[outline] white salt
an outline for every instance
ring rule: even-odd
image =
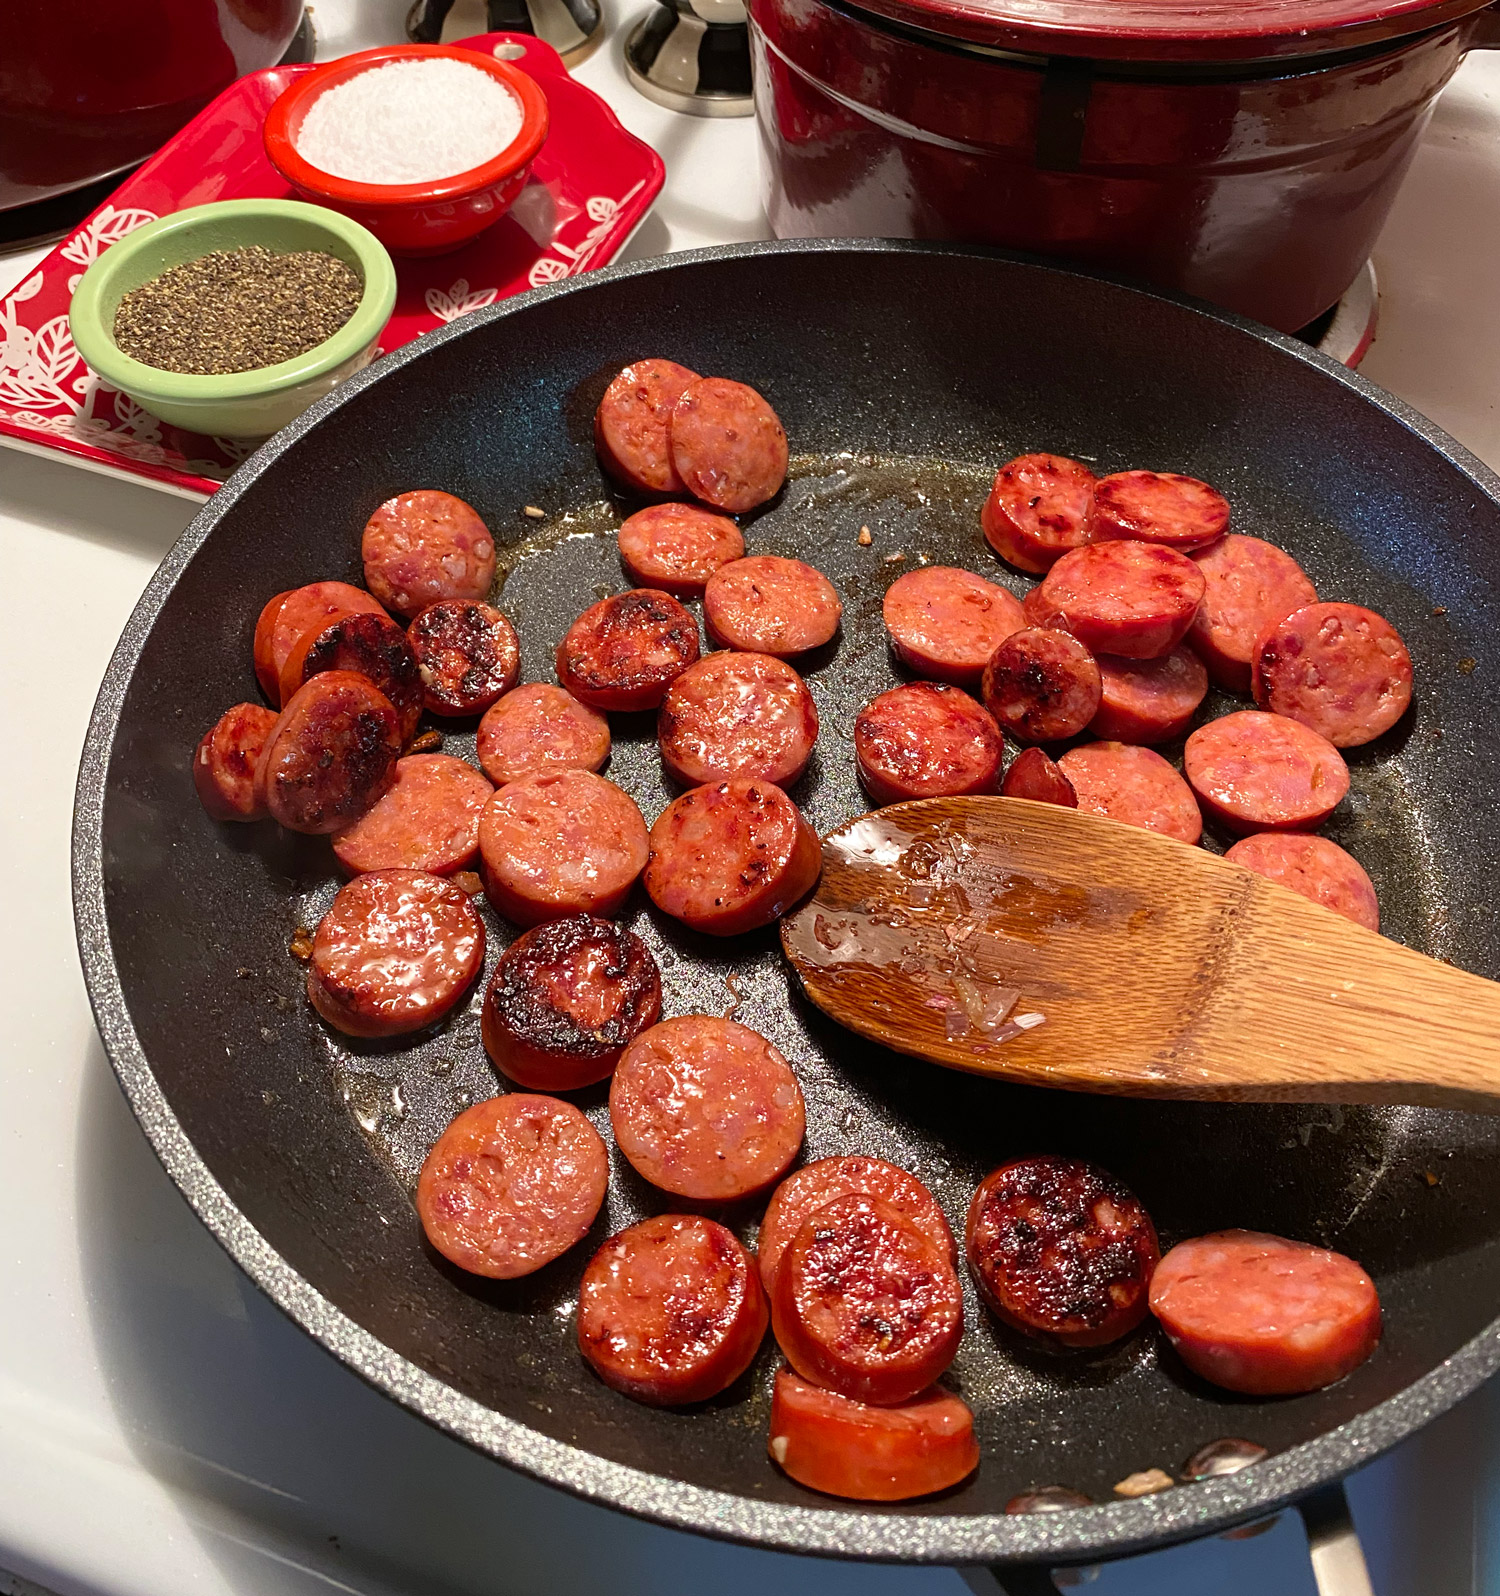
[[[521,130],[522,114],[518,99],[506,86],[476,66],[445,58],[423,58],[383,63],[321,93],[309,107],[294,143],[300,156],[319,170],[354,182],[395,185],[432,181],[465,172],[494,158],[513,142]]]

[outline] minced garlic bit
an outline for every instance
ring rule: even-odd
[[[542,508],[532,505],[526,505],[523,509],[523,514],[530,519],[541,520],[546,518],[546,513]]]
[[[769,1443],[769,1452],[778,1465],[784,1465],[788,1450],[788,1438],[784,1436],[772,1436]]]
[[[867,525],[861,527],[858,534],[857,541],[860,546],[867,547],[871,545],[873,540],[871,531]]]
[[[442,748],[443,738],[441,733],[435,729],[428,729],[415,737],[404,751],[409,754],[426,752]]]
[[[905,552],[899,550],[885,556],[885,563],[895,563],[904,561],[906,557]]]
[[[1115,1494],[1124,1497],[1133,1498],[1152,1494],[1171,1487],[1174,1483],[1172,1477],[1160,1468],[1151,1468],[1131,1474],[1113,1486]]]
[[[294,933],[289,943],[289,951],[293,957],[305,962],[311,958],[314,949],[313,934],[307,927],[299,926]]]
[[[470,871],[460,871],[454,873],[450,879],[463,891],[471,896],[475,896],[483,890],[482,880],[477,873]]]

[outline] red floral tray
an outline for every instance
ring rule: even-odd
[[[87,468],[128,476],[191,497],[207,497],[254,446],[241,441],[201,436],[165,424],[95,377],[75,351],[67,323],[67,306],[84,269],[108,247],[139,226],[192,205],[241,197],[295,197],[266,160],[261,141],[262,120],[273,101],[306,65],[261,70],[235,82],[130,178],[0,303],[0,443],[67,458]],[[552,114],[551,132],[534,164],[532,180],[506,217],[455,253],[433,258],[397,260],[398,297],[377,352],[389,351],[461,315],[527,289],[604,265],[619,252],[649,210],[664,181],[664,166],[654,150],[625,131],[603,99],[571,78],[555,51],[531,36],[492,33],[461,41],[467,48],[499,52],[536,78],[547,91]]]

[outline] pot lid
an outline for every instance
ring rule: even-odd
[[[854,7],[926,32],[991,48],[1034,55],[1165,63],[1261,62],[1359,49],[1430,29],[1483,10],[1489,0],[851,0]]]

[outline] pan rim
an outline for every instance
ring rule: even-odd
[[[436,1427],[516,1470],[586,1499],[670,1527],[779,1551],[895,1563],[954,1565],[1086,1561],[1131,1554],[1210,1534],[1267,1514],[1371,1461],[1465,1397],[1500,1366],[1500,1317],[1417,1381],[1353,1419],[1236,1475],[1185,1485],[1154,1495],[1043,1515],[909,1513],[774,1503],[698,1486],[603,1458],[542,1434],[459,1392],[387,1346],[327,1300],[263,1238],[198,1155],[162,1092],[131,1021],[112,952],[104,904],[103,822],[106,778],[123,703],[148,637],[181,572],[240,494],[306,432],[383,376],[454,338],[553,298],[636,276],[779,254],[922,254],[997,260],[1036,271],[1091,281],[1187,309],[1275,347],[1334,379],[1420,437],[1487,497],[1500,503],[1500,477],[1419,412],[1327,356],[1232,312],[1113,277],[1001,250],[904,240],[759,240],[622,264],[533,290],[453,322],[347,380],[242,464],[185,529],[148,582],[115,647],[92,712],[79,769],[72,836],[72,884],[76,935],[88,996],[108,1057],[134,1114],[170,1178],[228,1255],[287,1316],[366,1382]]]

